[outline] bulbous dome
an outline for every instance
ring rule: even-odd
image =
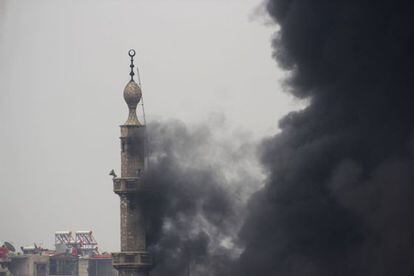
[[[136,110],[138,104],[141,99],[142,95],[142,92],[140,88],[137,83],[133,80],[131,80],[126,86],[124,90],[124,98],[127,104],[129,109],[129,113],[127,121],[126,120],[125,125],[140,125],[140,123],[137,117]]]
[[[140,101],[142,96],[142,92],[140,88],[136,82],[132,80],[126,85],[126,86],[123,93],[125,101],[130,109],[135,109]]]

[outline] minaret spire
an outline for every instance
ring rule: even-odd
[[[131,70],[130,73],[131,80],[129,81],[134,81],[134,74],[135,76],[134,69],[134,57],[136,53],[134,49],[130,49],[128,53],[128,54],[130,57],[131,64],[130,65]]]

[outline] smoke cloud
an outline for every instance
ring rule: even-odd
[[[256,145],[248,134],[238,131],[229,131],[222,117],[218,116],[209,123],[189,127],[178,121],[157,122],[149,125],[149,143],[150,153],[149,168],[145,175],[145,182],[149,184],[150,192],[144,200],[149,219],[147,231],[150,249],[156,257],[156,266],[150,275],[229,275],[230,264],[238,257],[241,251],[234,240],[243,220],[247,198],[260,186],[262,175],[257,160],[251,157],[255,155]]]
[[[414,82],[413,58],[414,48],[414,18],[412,14],[414,6],[411,1],[336,1],[274,0],[267,3],[267,10],[279,27],[273,41],[275,59],[290,73],[285,86],[290,93],[300,98],[309,100],[309,105],[303,110],[290,113],[279,122],[282,132],[261,144],[262,162],[268,173],[265,187],[253,195],[248,204],[248,214],[239,236],[244,248],[232,275],[307,275],[414,275],[414,223],[412,219],[414,191]]]
[[[231,135],[232,139],[215,136],[221,132],[214,124],[189,129],[177,121],[154,124],[150,129],[151,156],[150,167],[145,176],[153,190],[146,203],[150,219],[148,227],[150,248],[159,259],[153,275],[231,275],[325,276],[357,275],[414,275],[414,224],[411,213],[414,209],[414,106],[413,87],[414,19],[412,12],[414,5],[407,1],[337,1],[273,0],[267,2],[267,10],[279,27],[273,42],[275,57],[279,64],[290,73],[285,85],[287,91],[296,97],[309,100],[309,105],[302,110],[289,113],[278,123],[282,131],[273,137],[268,138],[259,146],[262,164],[266,174],[265,186],[260,187],[261,178],[254,160],[256,145],[243,135]]]

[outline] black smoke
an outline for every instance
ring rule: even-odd
[[[176,120],[149,124],[149,166],[144,176],[149,190],[147,196],[139,199],[145,204],[148,220],[147,238],[150,250],[155,257],[156,265],[150,275],[229,275],[230,264],[239,256],[241,250],[235,243],[234,238],[241,225],[248,196],[256,189],[261,175],[257,170],[258,166],[257,161],[251,158],[256,147],[249,136],[239,131],[228,133],[226,124],[222,122],[222,118],[218,117],[208,123],[189,127]]]
[[[414,275],[414,222],[412,215],[414,208],[414,33],[414,4],[410,1],[313,0],[272,0],[266,5],[269,13],[279,27],[273,42],[277,62],[291,74],[286,81],[286,90],[297,97],[310,100],[305,109],[288,114],[279,123],[282,132],[265,141],[261,148],[263,165],[267,168],[268,176],[265,187],[252,196],[247,209],[248,215],[240,233],[240,240],[245,248],[231,275],[290,275],[294,276],[331,275]]]

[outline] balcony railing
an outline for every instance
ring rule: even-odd
[[[138,193],[139,192],[143,190],[144,186],[142,181],[141,178],[137,177],[126,177],[122,178],[114,178],[113,181],[114,192],[118,194]]]
[[[121,252],[119,253],[112,253],[112,258],[113,266],[118,269],[119,268],[130,268],[135,269],[150,270],[153,266],[154,265],[152,256],[147,252]]]

